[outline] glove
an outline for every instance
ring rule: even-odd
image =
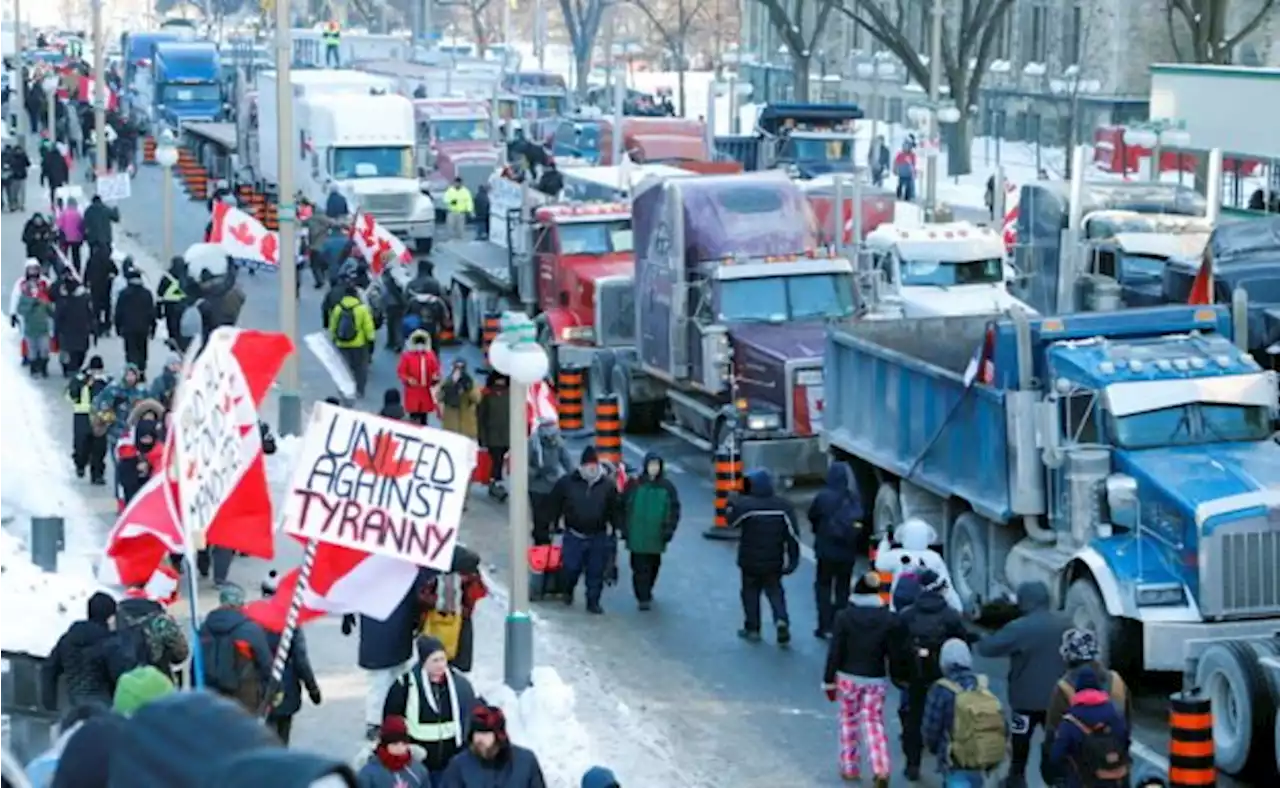
[[[19,324],[19,320],[16,314],[10,316],[10,324],[14,329],[18,328]]]
[[[322,702],[322,696],[321,691],[317,684],[307,688],[308,695],[313,705],[319,706]]]
[[[824,684],[823,689],[829,702],[835,702],[837,699],[837,687],[833,684]]]
[[[356,625],[356,620],[354,614],[347,614],[343,616],[341,627],[341,631],[344,636],[350,636],[355,629]]]
[[[605,569],[604,580],[606,585],[611,587],[617,584],[618,580],[617,553],[616,555],[616,547],[614,551],[610,556]]]

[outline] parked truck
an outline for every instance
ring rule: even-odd
[[[473,193],[479,186],[486,184],[499,164],[501,157],[490,118],[490,102],[476,99],[459,99],[425,98],[413,100],[416,121],[417,161],[420,168],[419,177],[433,194],[442,194],[455,178],[460,178]],[[438,206],[438,219],[443,221],[443,206]]]
[[[216,45],[207,41],[163,42],[154,44],[150,81],[153,119],[176,129],[186,122],[219,122],[227,117],[229,108],[225,101],[221,78],[222,74],[219,53]]]
[[[855,104],[819,104],[776,103],[763,106],[758,113],[755,130],[749,135],[722,135],[715,138],[716,153],[739,161],[747,172],[779,168],[796,178],[806,179],[833,173],[852,174],[855,170],[855,142],[854,121],[863,118],[863,111]]]
[[[638,185],[633,201],[636,253],[636,354],[618,354],[610,367],[591,370],[592,379],[607,374],[610,390],[618,395],[624,428],[635,433],[663,429],[704,449],[717,448],[733,437],[746,465],[774,468],[788,480],[823,473],[825,459],[819,443],[823,412],[822,338],[824,322],[853,314],[853,268],[848,260],[825,257],[818,251],[805,194],[781,172],[654,180]]]

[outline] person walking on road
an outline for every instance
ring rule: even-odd
[[[1071,704],[1062,717],[1053,735],[1052,745],[1047,754],[1051,770],[1060,776],[1059,784],[1065,788],[1124,788],[1128,787],[1131,766],[1130,745],[1130,728],[1121,710],[1116,706],[1106,688],[1106,679],[1090,665],[1084,665],[1075,672]]]
[[[474,379],[467,370],[465,359],[456,359],[452,362],[450,373],[439,386],[442,428],[474,439],[478,437],[478,407],[481,397],[479,389]]]
[[[474,196],[474,210],[476,221],[476,240],[488,240],[490,232],[490,216],[491,202],[488,184],[480,184],[477,189]]]
[[[819,639],[830,636],[835,615],[847,604],[852,576],[862,545],[862,521],[864,514],[861,500],[854,486],[852,471],[848,463],[836,462],[829,467],[824,487],[812,501],[807,514],[815,534],[814,549],[817,565],[815,577],[815,598],[818,623],[814,633]]]
[[[787,646],[791,640],[790,625],[782,579],[798,568],[800,557],[799,531],[796,516],[790,502],[775,493],[773,477],[767,470],[755,469],[746,474],[746,492],[731,501],[727,516],[731,528],[740,532],[737,561],[741,576],[741,597],[745,625],[738,632],[739,637],[754,643],[761,640],[761,594],[768,599],[775,625],[778,646]]]
[[[181,316],[187,305],[187,296],[184,289],[189,277],[186,261],[180,256],[173,256],[170,261],[169,268],[160,278],[155,290],[158,299],[160,315],[165,323],[167,337],[176,343],[181,337]]]
[[[489,496],[505,501],[506,493],[502,486],[505,462],[509,451],[510,437],[510,378],[495,371],[489,371],[477,410],[478,443],[488,454],[490,462]]]
[[[559,481],[573,471],[573,462],[564,437],[555,419],[549,418],[539,421],[529,441],[529,478],[530,506],[532,514],[532,541],[535,546],[546,546],[552,544],[552,531],[556,524],[555,510],[552,504],[551,495]]]
[[[82,255],[84,236],[84,220],[79,208],[77,200],[72,197],[67,200],[64,208],[57,216],[56,224],[77,277],[83,277],[84,273]]]
[[[85,272],[85,281],[88,285],[98,338],[110,333],[112,323],[111,302],[115,279],[119,275],[119,270],[111,256],[110,246],[97,245],[90,243],[88,259]]]
[[[410,746],[413,742],[409,734],[406,719],[402,716],[388,716],[383,720],[377,742],[371,758],[364,764],[357,776],[358,788],[430,788],[433,783],[430,775],[421,763],[414,761]]]
[[[620,529],[622,514],[620,497],[613,477],[605,473],[594,447],[589,446],[583,450],[578,469],[560,478],[552,489],[548,503],[553,523],[563,519],[565,532],[562,553],[562,580],[566,606],[571,606],[579,577],[585,574],[586,594],[586,609],[592,614],[602,614],[601,597],[610,560],[616,555],[616,535]]]
[[[7,210],[20,212],[25,210],[25,202],[26,182],[31,165],[30,159],[25,149],[25,145],[20,142],[7,145],[4,150],[3,167],[4,174],[3,181],[5,196],[5,206]]]
[[[1011,760],[1005,788],[1026,788],[1026,773],[1032,741],[1036,728],[1045,725],[1047,708],[1055,685],[1067,670],[1060,650],[1065,633],[1072,627],[1067,616],[1052,609],[1050,591],[1042,581],[1022,583],[1017,589],[1017,602],[1022,616],[977,643],[974,649],[979,656],[990,658],[1009,657],[1009,676],[1008,699],[1011,709]]]
[[[862,755],[864,750],[877,788],[888,788],[891,772],[885,711],[890,663],[893,656],[893,632],[897,623],[893,614],[880,599],[880,581],[875,572],[868,572],[857,579],[849,605],[836,614],[823,680],[828,700],[839,702],[840,776],[847,781],[860,781],[862,772]]]
[[[941,677],[930,686],[924,701],[922,738],[930,752],[935,755],[947,788],[983,788],[1004,759],[1007,746],[1007,722],[999,700],[988,688],[988,677],[973,672],[971,651],[965,640],[952,638],[944,642],[939,654]]]
[[[103,202],[100,196],[94,195],[84,213],[84,238],[92,255],[95,247],[103,248],[109,258],[113,245],[113,224],[120,222],[120,214],[118,209]]]
[[[430,775],[433,784],[438,784],[450,761],[463,750],[470,732],[468,726],[472,713],[480,704],[478,696],[470,682],[462,673],[450,666],[445,645],[435,637],[423,636],[416,639],[417,662],[388,688],[383,710],[383,717],[404,717],[410,740],[425,751],[422,764]]]
[[[246,616],[243,609],[245,601],[243,589],[231,584],[224,584],[219,590],[219,606],[208,613],[199,631],[199,640],[206,687],[238,703],[250,714],[258,714],[270,679],[273,654],[270,650],[266,634],[260,625]]]
[[[452,760],[438,785],[442,788],[545,788],[546,784],[537,756],[534,752],[511,742],[507,732],[505,715],[497,706],[481,706],[473,712],[469,726],[468,747]]]
[[[284,745],[289,746],[294,717],[302,708],[302,693],[304,688],[311,703],[316,706],[321,705],[323,698],[307,650],[305,634],[299,627],[294,632],[279,685],[275,687],[275,694],[269,701],[266,718]],[[282,634],[268,631],[266,635],[269,654],[276,655]],[[274,596],[276,588],[265,582],[262,589],[264,597]]]
[[[27,258],[36,260],[41,266],[51,266],[56,257],[55,250],[56,237],[54,228],[44,214],[36,211],[24,225],[22,236]]]
[[[86,618],[72,624],[58,640],[44,662],[42,670],[42,697],[45,708],[56,711],[59,681],[64,681],[68,700],[71,706],[94,703],[111,706],[117,678],[111,675],[109,665],[114,664],[114,649],[113,626],[117,608],[116,602],[109,594],[99,591],[88,598]]]
[[[1092,669],[1101,680],[1101,684],[1127,724],[1132,720],[1131,698],[1126,682],[1117,671],[1109,670],[1103,662],[1096,635],[1091,630],[1072,628],[1063,634],[1059,652],[1067,667],[1066,672],[1056,683],[1050,697],[1044,720],[1045,740],[1042,750],[1041,776],[1048,785],[1058,785],[1062,777],[1054,772],[1050,754],[1052,750],[1054,737],[1065,715],[1074,702],[1078,675],[1085,668]]]
[[[403,386],[403,403],[410,419],[416,423],[427,426],[429,414],[435,413],[437,408],[434,392],[440,383],[441,375],[440,362],[431,346],[430,337],[426,331],[418,329],[409,336],[408,348],[401,354],[397,368],[397,376]]]
[[[69,182],[69,171],[67,160],[59,150],[57,145],[51,145],[42,153],[41,166],[41,183],[49,188],[50,207],[56,204],[56,191]]]
[[[446,230],[449,238],[455,240],[462,239],[465,235],[467,217],[475,213],[475,207],[471,192],[464,184],[461,178],[455,178],[450,187],[445,190],[444,197],[447,214],[446,219]]]
[[[325,325],[336,347],[348,366],[355,382],[357,398],[363,398],[367,383],[371,349],[376,341],[376,329],[371,310],[362,298],[350,277],[344,275],[338,286],[340,297],[327,316]]]
[[[146,377],[150,339],[155,336],[157,319],[154,298],[143,282],[141,273],[134,268],[126,274],[126,285],[118,297],[115,309],[114,322],[115,328],[123,343],[124,355],[127,363],[135,365],[140,372],[143,381]]]
[[[634,477],[628,482],[623,495],[623,538],[630,552],[633,591],[640,611],[651,609],[654,588],[666,548],[675,535],[681,513],[678,493],[673,483],[664,475],[664,462],[661,456],[651,451],[644,458],[641,475]]]
[[[54,334],[58,344],[63,377],[70,380],[82,367],[91,345],[96,339],[96,327],[92,304],[88,290],[79,279],[64,275],[57,286],[56,305],[54,315]]]
[[[39,267],[34,266],[28,261],[26,277],[22,282],[16,308],[10,319],[12,327],[21,327],[22,343],[31,376],[48,378],[48,372],[54,323],[54,307],[47,287],[39,275]]]
[[[89,359],[86,369],[76,375],[68,385],[67,396],[72,403],[73,421],[73,461],[78,478],[84,478],[87,469],[93,485],[105,485],[105,461],[107,449],[107,437],[95,433],[92,423],[93,403],[109,384],[103,359],[96,355]]]
[[[133,585],[126,589],[124,598],[117,605],[117,632],[124,641],[138,644],[141,648],[134,650],[146,659],[144,664],[160,671],[164,677],[172,682],[176,673],[189,657],[190,647],[183,629],[169,613],[160,602],[150,597],[144,585]]]

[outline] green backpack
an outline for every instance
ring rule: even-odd
[[[988,688],[987,676],[978,675],[975,689],[966,689],[954,681],[942,678],[937,683],[953,692],[955,696],[952,728],[950,734],[949,753],[951,761],[957,768],[968,770],[989,770],[1003,762],[1006,752],[1006,731],[1005,718],[1000,700]]]

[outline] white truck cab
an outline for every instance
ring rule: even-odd
[[[1010,294],[1008,287],[1014,276],[1014,269],[1006,261],[1002,237],[993,230],[965,222],[951,222],[909,228],[884,223],[868,234],[863,247],[881,281],[880,303],[904,318],[951,316],[1003,312],[1015,307],[1034,315],[1028,305]]]

